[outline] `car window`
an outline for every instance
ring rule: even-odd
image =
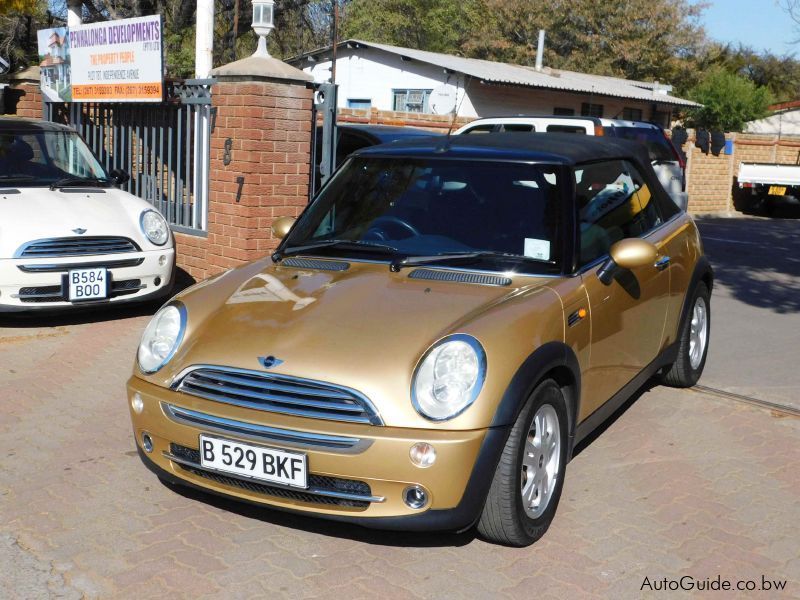
[[[463,132],[463,134],[483,134],[490,133],[494,131],[495,125],[491,124],[486,124],[482,125],[478,125],[474,127]]]
[[[518,124],[506,123],[501,126],[501,131],[506,132],[531,132],[535,131],[534,125],[530,124]]]
[[[559,219],[562,205],[560,168],[552,165],[533,165],[487,161],[355,157],[350,159],[318,197],[310,210],[291,232],[288,245],[296,246],[332,239],[340,239],[385,244],[395,248],[399,256],[432,255],[450,252],[486,251],[550,264],[535,268],[536,272],[556,270],[560,260]],[[494,268],[496,261],[488,258],[486,268]]]
[[[585,265],[607,254],[614,243],[625,238],[642,236],[661,224],[662,220],[649,185],[645,182],[637,169],[628,161],[614,160],[578,166],[575,170],[576,200],[578,215],[580,242],[580,264]]]
[[[615,127],[606,129],[613,129],[613,134],[617,137],[642,143],[647,149],[651,161],[678,161],[662,131],[653,127]]]
[[[553,125],[548,125],[546,131],[554,133],[565,133],[586,134],[586,128],[582,126],[571,125],[555,124],[551,124]]]
[[[32,186],[46,185],[63,178],[72,177],[107,178],[104,169],[80,137],[74,132],[57,130],[51,131],[41,130],[39,131],[7,131],[0,134],[0,174],[5,182],[13,182],[17,185]]]

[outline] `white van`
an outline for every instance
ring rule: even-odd
[[[517,116],[483,118],[473,121],[457,130],[455,134],[475,134],[500,132],[570,133],[621,138],[640,142],[646,145],[654,169],[662,185],[680,208],[686,210],[689,196],[686,192],[685,161],[661,127],[652,123],[580,116]]]

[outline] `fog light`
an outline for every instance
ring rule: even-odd
[[[403,501],[408,507],[417,510],[422,508],[427,504],[428,500],[427,494],[424,489],[419,486],[415,485],[406,488],[403,493]]]
[[[156,277],[154,280],[154,284],[156,287],[160,286],[161,282],[161,278],[160,277]]]
[[[165,255],[161,255],[158,260],[158,264],[163,267],[166,263],[167,262],[167,258]]]
[[[142,445],[145,451],[149,453],[153,451],[153,443],[151,438],[148,433],[142,433]]]
[[[432,466],[436,459],[436,453],[435,449],[431,444],[424,442],[417,442],[410,449],[409,454],[411,462],[416,466],[420,468],[426,468]]]
[[[132,408],[135,413],[140,415],[143,410],[144,406],[143,400],[138,392],[133,395],[131,402]]]

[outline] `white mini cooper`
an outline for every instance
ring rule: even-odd
[[[147,202],[115,187],[127,180],[127,175],[118,169],[108,173],[75,131],[58,124],[8,117],[0,119],[0,313],[64,308],[87,304],[117,303],[155,299],[169,295],[173,283],[175,255],[173,237],[165,218]]]

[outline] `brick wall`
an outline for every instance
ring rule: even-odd
[[[735,207],[734,198],[737,188],[737,176],[741,162],[758,162],[788,164],[800,164],[800,137],[736,133],[726,134],[726,139],[733,141],[733,152],[727,155],[722,152],[717,156],[702,153],[700,149],[695,147],[695,139],[691,130],[688,140],[683,149],[687,156],[687,190],[689,194],[689,211],[697,213],[733,211]]]
[[[281,216],[297,216],[307,203],[310,157],[312,90],[303,83],[273,82],[222,82],[214,85],[212,99],[217,111],[215,128],[211,140],[208,235],[204,237],[176,233],[178,248],[178,265],[196,279],[202,279],[224,270],[266,255],[277,246],[279,240],[273,237],[271,227],[273,220]],[[225,142],[231,138],[230,162],[225,164]]]
[[[4,108],[4,112],[22,117],[37,119],[41,119],[43,116],[42,96],[40,90],[38,81],[30,81],[23,80],[19,81],[9,81],[9,87],[5,90]]]
[[[453,124],[453,131],[475,119],[470,117],[457,117],[454,126],[452,115],[438,115],[409,112],[383,111],[376,109],[357,109],[339,108],[337,112],[337,122],[342,123],[402,126],[421,128],[428,128],[435,132],[446,133]],[[321,123],[321,114],[317,120]]]

